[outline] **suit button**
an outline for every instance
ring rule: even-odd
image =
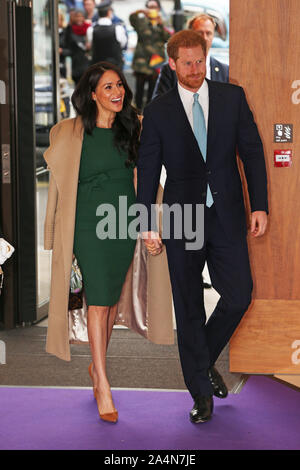
[[[205,173],[207,173],[207,175],[211,175],[211,171],[209,170]]]
[[[215,191],[216,192],[211,193],[214,195],[217,195],[219,193]]]

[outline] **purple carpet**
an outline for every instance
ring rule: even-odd
[[[49,450],[97,449],[114,450],[185,450],[237,449],[300,450],[300,393],[284,385],[262,376],[253,376],[247,382],[239,395],[231,395],[225,400],[215,399],[215,408],[213,419],[207,423],[195,425],[190,423],[188,414],[193,404],[190,395],[185,392],[174,392],[113,390],[114,401],[119,413],[119,422],[115,424],[105,423],[98,418],[96,405],[91,390],[81,389],[13,388],[0,388],[0,449],[13,450]]]

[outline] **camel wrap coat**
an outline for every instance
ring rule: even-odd
[[[46,351],[66,361],[71,359],[69,336],[69,318],[68,305],[73,249],[78,181],[83,135],[83,127],[81,119],[77,118],[62,120],[51,129],[50,136],[50,145],[44,154],[50,173],[50,179],[47,208],[44,229],[44,249],[53,251],[50,301],[49,306]],[[174,340],[172,308],[172,296],[165,248],[159,256],[149,256],[142,240],[138,238],[132,263],[127,274],[119,301],[116,323],[129,327],[154,343],[163,344],[172,344]],[[162,187],[158,193],[158,202],[162,200]]]

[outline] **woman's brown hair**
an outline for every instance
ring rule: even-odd
[[[127,166],[133,164],[137,161],[140,130],[141,126],[137,111],[131,104],[133,95],[131,90],[128,85],[125,77],[123,73],[116,65],[106,62],[98,62],[87,69],[78,83],[73,93],[71,100],[77,115],[81,116],[85,132],[91,135],[96,125],[96,121],[98,113],[96,102],[92,98],[92,92],[95,92],[98,83],[103,74],[107,71],[114,71],[120,78],[123,84],[125,91],[124,101],[122,110],[116,114],[114,122],[112,126],[112,130],[114,134],[114,143],[117,148],[126,152],[128,157],[126,162]]]

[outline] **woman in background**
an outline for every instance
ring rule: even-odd
[[[75,10],[70,12],[70,20],[68,25],[65,31],[65,48],[69,50],[71,55],[72,61],[72,78],[76,86],[79,81],[84,72],[85,72],[89,65],[89,60],[87,55],[86,46],[86,32],[90,25],[85,19],[83,12],[79,10]]]

